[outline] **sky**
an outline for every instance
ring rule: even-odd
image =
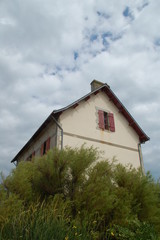
[[[156,180],[160,175],[160,79],[160,0],[82,0],[33,0],[13,0],[0,0],[0,125],[0,146],[1,150],[0,171],[7,175],[15,165],[9,163],[52,111],[67,105],[90,92],[90,82],[95,79],[108,84],[127,109],[150,138],[142,147],[145,170],[150,171]]]

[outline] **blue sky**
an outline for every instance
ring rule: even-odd
[[[160,73],[160,21],[159,14],[160,0],[123,0],[119,1],[97,0],[84,1],[58,0],[53,1],[49,0],[23,1],[17,0],[13,1],[3,0],[0,3],[0,93],[0,140],[1,152],[0,169],[7,175],[13,166],[10,161],[32,135],[53,109],[57,109],[67,105],[90,91],[90,82],[95,79],[109,84],[112,89],[143,129],[152,139],[142,147],[144,159],[145,169],[151,171],[155,178],[160,177],[160,149],[159,145],[160,127],[160,93],[160,83],[159,79]]]

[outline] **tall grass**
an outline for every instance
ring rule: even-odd
[[[1,225],[0,240],[17,240],[21,239],[30,240],[54,240],[52,239],[59,240],[63,240],[78,239],[87,240],[91,239],[89,235],[86,230],[81,226],[76,225],[74,221],[71,218],[69,214],[69,207],[67,202],[64,203],[60,196],[56,197],[57,198],[41,202],[37,202],[37,204],[32,204],[25,210],[11,217],[12,218],[5,219],[5,222],[3,226]]]

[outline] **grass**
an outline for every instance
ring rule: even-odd
[[[22,212],[15,215],[11,218],[5,219],[5,223],[4,226],[1,226],[0,239],[3,240],[15,240],[19,239],[32,240],[59,240],[63,240],[78,239],[87,240],[91,239],[88,234],[86,230],[82,227],[77,227],[67,214],[65,207],[65,204],[63,207],[57,208],[57,204],[55,201],[48,204],[42,203],[32,205],[27,209]]]

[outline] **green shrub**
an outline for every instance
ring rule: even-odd
[[[129,221],[127,225],[125,227],[123,226],[116,225],[114,224],[112,228],[107,229],[107,239],[122,240],[157,240],[159,239],[154,227],[150,224],[145,222],[141,222],[137,219],[134,219],[136,220]]]
[[[24,239],[93,239],[97,240],[104,239],[146,239],[157,240],[156,232],[160,232],[160,187],[159,183],[155,183],[150,174],[143,175],[140,170],[135,169],[130,166],[126,167],[106,160],[98,162],[99,154],[95,148],[87,148],[83,145],[80,149],[76,149],[66,148],[62,150],[55,149],[51,150],[45,155],[39,158],[35,158],[30,162],[20,162],[15,170],[5,179],[0,183],[0,221],[1,239],[20,239],[20,235]]]
[[[21,161],[16,168],[17,169],[12,170],[11,174],[3,181],[3,183],[8,194],[9,195],[13,193],[17,195],[19,199],[20,199],[26,202],[27,203],[29,203],[35,200],[36,196],[35,197],[35,192],[33,186],[33,177],[35,174],[35,167],[33,163],[34,162],[25,161],[27,162]]]

